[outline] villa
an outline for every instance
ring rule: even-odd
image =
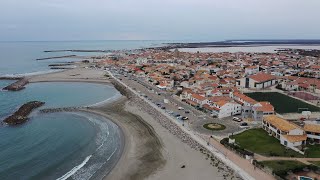
[[[269,116],[265,116],[263,119],[263,129],[269,133],[271,135],[279,140],[281,144],[293,150],[302,154],[304,154],[305,153],[301,151],[302,147],[302,146],[306,144],[307,136],[307,135],[304,130],[300,127],[286,120],[276,116],[277,115],[271,115]]]

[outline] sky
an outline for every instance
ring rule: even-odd
[[[216,41],[234,39],[320,39],[320,0],[0,0],[0,41],[48,41],[75,40],[189,40]]]

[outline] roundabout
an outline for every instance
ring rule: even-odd
[[[226,126],[218,123],[206,123],[208,124],[204,124],[203,127],[206,129],[214,131],[218,131],[226,129]]]

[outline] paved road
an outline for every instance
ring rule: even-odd
[[[202,145],[207,147],[209,151],[213,153],[213,154],[238,173],[245,179],[251,180],[258,179],[264,180],[268,180],[275,179],[269,174],[265,173],[262,171],[253,167],[253,166],[249,161],[242,158],[238,156],[237,155],[226,148],[213,138],[209,138],[209,136],[200,136],[189,129],[184,127],[163,111],[158,111],[162,113],[177,124],[181,129],[183,131],[196,141]],[[124,83],[124,86],[131,89],[135,88],[137,86],[135,83],[134,87],[129,86],[129,84]],[[149,101],[150,102],[146,101],[152,106],[157,106],[153,104]],[[208,143],[208,139],[210,139],[209,145]],[[135,89],[133,93],[136,93]],[[127,80],[123,80],[121,81],[125,81]],[[146,98],[141,98],[144,99]]]
[[[221,137],[225,137],[232,133],[239,132],[237,131],[243,130],[239,127],[240,123],[232,121],[232,117],[225,118],[221,119],[217,118],[212,118],[210,115],[200,111],[191,106],[186,103],[181,101],[175,97],[172,93],[161,90],[155,86],[142,80],[142,79],[131,76],[126,77],[123,75],[118,76],[122,79],[122,81],[137,91],[142,95],[148,98],[148,99],[156,104],[159,103],[163,108],[164,106],[167,112],[173,111],[175,116],[176,113],[189,118],[190,119],[185,122],[179,119],[176,120],[198,133],[206,135],[212,135]],[[204,123],[205,124],[209,122],[212,123],[217,123],[222,124],[226,126],[226,130],[216,131],[211,131],[203,128]],[[168,99],[170,103],[164,103],[164,99]],[[178,107],[183,107],[185,110],[179,110]],[[187,110],[190,113],[186,113]]]

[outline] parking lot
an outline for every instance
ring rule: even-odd
[[[221,119],[211,117],[210,115],[198,110],[186,103],[181,101],[175,97],[173,93],[160,90],[155,86],[136,77],[128,75],[118,75],[117,77],[129,86],[135,90],[142,96],[143,96],[150,101],[155,104],[164,111],[174,117],[178,121],[185,126],[191,129],[197,133],[208,135],[221,136],[226,136],[229,134],[242,130],[239,122],[232,121],[232,117],[225,118]],[[203,125],[207,123],[217,123],[225,125],[226,129],[218,131],[211,131],[204,128]]]

